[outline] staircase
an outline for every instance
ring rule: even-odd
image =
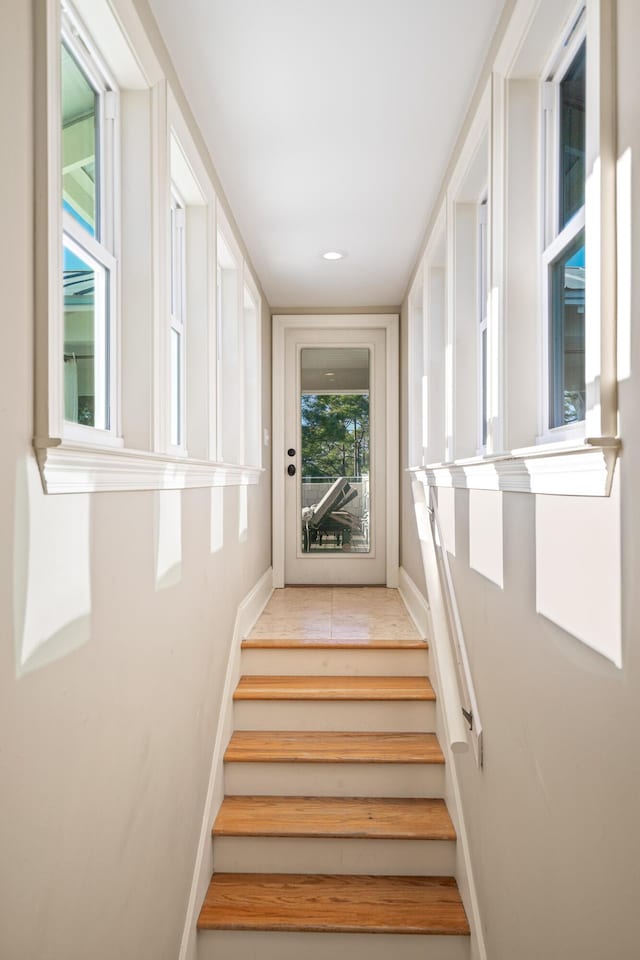
[[[329,958],[469,960],[469,928],[455,879],[455,831],[444,801],[444,758],[435,734],[435,695],[428,678],[428,648],[415,632],[396,591],[379,588],[317,588],[277,590],[254,630],[242,645],[242,676],[234,695],[234,732],[225,754],[225,797],[213,827],[214,873],[199,918],[198,960],[323,960]]]

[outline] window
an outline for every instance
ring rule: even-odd
[[[488,355],[487,351],[488,309],[488,279],[489,275],[487,198],[485,196],[478,208],[478,227],[477,248],[478,270],[478,347],[477,352],[479,369],[478,373],[479,393],[478,407],[479,413],[479,446],[482,453],[486,450],[487,438],[487,425]]]
[[[560,60],[544,88],[545,107],[546,201],[545,249],[543,255],[543,288],[546,292],[543,307],[547,310],[548,376],[548,394],[545,430],[557,430],[585,420],[586,412],[585,339],[585,168],[586,146],[586,43],[584,30],[580,25],[581,15],[565,44]]]
[[[218,207],[207,153],[203,153],[173,93],[153,44],[131,3],[124,18],[109,0],[41,0],[34,6],[35,194],[35,351],[34,448],[47,494],[255,484],[261,474],[261,299],[230,225]],[[216,318],[216,236],[219,231],[219,304]]]
[[[60,56],[60,123],[62,230],[63,354],[63,413],[65,434],[77,438],[95,436],[98,429],[105,435],[116,433],[116,343],[117,265],[115,243],[115,177],[117,92],[105,68],[70,7],[63,8]]]
[[[244,292],[243,354],[244,378],[243,388],[244,408],[244,425],[243,463],[254,466],[261,466],[261,379],[260,374],[261,340],[259,298],[256,291],[245,279]]]
[[[242,459],[242,375],[241,338],[242,320],[240,310],[242,302],[240,296],[241,291],[240,256],[233,248],[229,232],[219,229],[217,236],[217,312],[218,394],[218,460],[228,463],[240,463]]]
[[[414,466],[424,464],[424,449],[428,423],[427,396],[425,370],[425,351],[424,276],[424,266],[417,275],[408,299],[408,321],[409,325],[408,364],[409,395],[408,400],[408,466]]]
[[[171,196],[170,223],[170,344],[169,356],[170,424],[169,436],[171,447],[183,448],[185,443],[185,370],[186,344],[185,331],[186,305],[186,247],[185,208],[174,187]]]

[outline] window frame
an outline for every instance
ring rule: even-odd
[[[425,293],[425,268],[424,257],[407,298],[408,320],[408,355],[407,454],[408,468],[424,464],[424,453],[428,422],[427,397],[426,357],[425,342],[427,328],[426,324]]]
[[[186,248],[187,244],[186,205],[172,179],[170,194],[170,268],[168,308],[168,333],[169,341],[167,356],[169,368],[167,382],[169,397],[167,405],[168,417],[167,431],[169,452],[186,456],[186,401],[187,303]],[[179,347],[177,377],[177,411],[173,405],[173,392],[174,360],[172,346],[174,335],[178,338]],[[177,422],[173,422],[176,415]]]
[[[35,311],[34,363],[35,380],[33,445],[45,494],[88,493],[102,491],[158,490],[258,484],[263,468],[221,463],[215,459],[216,414],[215,248],[217,207],[215,170],[183,103],[177,100],[166,77],[165,52],[158,47],[132,0],[118,0],[117,9],[108,0],[64,0],[65,15],[91,51],[93,36],[100,42],[96,61],[119,92],[112,164],[102,165],[113,179],[115,199],[110,241],[117,268],[109,274],[114,286],[112,305],[117,308],[111,332],[117,337],[108,371],[115,382],[110,432],[64,421],[63,208],[61,130],[61,53],[63,0],[34,0],[34,51]],[[184,151],[175,180],[187,208],[187,231],[193,230],[194,240],[186,271],[189,319],[186,387],[190,457],[166,449],[166,391],[167,289],[167,200],[171,179],[169,128]],[[136,233],[130,236],[129,207],[120,207],[120,190],[125,197],[136,191]],[[83,250],[90,246],[92,253],[112,267],[112,260],[89,243],[88,234],[80,237]],[[120,259],[121,234],[124,230],[130,258]],[[122,325],[122,298],[125,316],[140,322]],[[123,424],[130,446],[124,447]],[[138,413],[139,397],[146,398]],[[262,310],[262,294],[256,301]]]
[[[236,332],[236,360],[235,367],[242,381],[244,366],[242,334],[244,311],[244,258],[220,203],[218,201],[216,220],[216,378],[217,382],[216,439],[216,458],[218,462],[239,464],[243,457],[243,412],[241,408],[238,420],[238,426],[240,433],[237,440],[237,458],[228,458],[229,449],[225,449],[225,440],[229,430],[225,428],[225,418],[228,411],[229,397],[224,395],[227,381],[225,343],[224,306],[223,299],[233,296]],[[235,291],[224,291],[223,286],[224,279],[222,275],[224,271],[228,271],[234,275]],[[224,259],[229,265],[225,266]]]
[[[578,440],[586,435],[586,414],[582,420],[552,426],[552,395],[559,359],[552,346],[555,328],[553,285],[552,275],[554,266],[575,242],[581,232],[585,232],[587,199],[585,186],[585,201],[563,226],[560,222],[561,136],[561,84],[587,39],[587,5],[582,1],[573,13],[568,26],[555,48],[551,61],[544,73],[541,85],[541,185],[542,219],[541,226],[542,248],[540,263],[541,350],[540,407],[537,443],[551,443],[555,441]],[[585,115],[589,116],[591,100],[587,73],[587,85]],[[585,355],[585,398],[587,384]]]
[[[477,279],[478,299],[477,345],[478,383],[477,409],[478,415],[478,455],[482,456],[486,453],[488,434],[488,399],[489,395],[488,366],[489,290],[489,205],[488,190],[484,192],[478,204],[477,235],[477,261],[478,275]],[[486,337],[483,351],[483,333]]]
[[[619,160],[616,136],[616,33],[615,0],[564,0],[555,6],[524,0],[510,21],[488,68],[491,97],[489,176],[490,217],[489,228],[490,267],[488,345],[488,444],[483,455],[444,462],[431,453],[420,475],[432,486],[521,492],[531,495],[609,496],[620,448],[617,398],[616,277],[616,177]],[[583,6],[588,46],[587,81],[585,228],[585,357],[586,419],[577,427],[544,431],[543,402],[548,404],[548,348],[542,264],[547,211],[542,197],[547,156],[540,142],[535,155],[530,155],[530,215],[515,228],[511,221],[511,136],[531,138],[515,142],[529,150],[541,130],[541,87],[558,63],[548,57],[558,38],[568,38]],[[515,276],[521,302],[525,297],[532,306],[526,314],[530,339],[527,355],[517,354],[519,367],[507,366],[522,317],[513,315]],[[514,430],[510,387],[524,375],[528,385],[527,399]],[[466,142],[455,149],[454,170],[443,186],[443,194],[453,190],[466,147]],[[527,230],[526,264],[510,255],[515,236],[521,236]],[[525,113],[511,114],[511,94],[519,89]],[[433,242],[436,230],[434,213],[421,257]],[[451,405],[455,385],[448,381],[446,402]],[[525,284],[513,270],[527,270]],[[512,81],[524,81],[522,88],[512,87]],[[470,126],[478,120],[479,105]],[[518,442],[506,445],[511,436]]]
[[[263,460],[262,411],[262,315],[261,300],[257,287],[245,261],[243,265],[243,311],[242,338],[243,412],[242,425],[243,431],[242,454],[242,464],[249,466],[262,468]],[[255,361],[255,394],[253,398],[253,404],[249,404],[246,386],[248,349],[247,348],[247,320],[246,313],[247,309],[252,309],[255,316],[255,342],[253,346],[253,354]],[[248,426],[250,416],[253,420],[253,429],[255,433],[256,456],[254,461],[247,456],[247,438],[251,431]],[[251,302],[251,307],[247,307],[247,296]]]
[[[90,426],[67,420],[64,415],[64,376],[58,380],[59,390],[49,398],[52,420],[58,424],[58,436],[75,441],[122,447],[120,421],[119,328],[120,320],[119,297],[119,203],[120,191],[119,170],[120,148],[119,113],[119,88],[101,53],[69,0],[61,0],[59,8],[57,56],[53,58],[59,81],[55,86],[57,98],[53,117],[58,133],[54,149],[58,152],[58,186],[48,203],[57,203],[61,259],[64,246],[74,245],[82,258],[94,263],[107,279],[104,294],[104,319],[96,318],[96,327],[102,336],[95,335],[94,384],[96,402],[100,391],[101,398],[97,408],[108,410],[108,424],[104,427]],[[63,198],[61,70],[61,48],[63,44],[96,93],[99,109],[96,114],[98,129],[96,156],[98,222],[94,237],[86,231],[62,205]],[[64,309],[62,293],[56,300],[59,309],[51,311],[51,323],[57,328],[50,341],[60,347],[59,357],[50,356],[50,364],[64,366]]]

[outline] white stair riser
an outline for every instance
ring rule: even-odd
[[[242,674],[249,675],[282,676],[286,675],[333,676],[424,676],[429,674],[429,662],[428,649],[413,649],[405,651],[389,650],[289,649],[244,649],[241,656]]]
[[[356,934],[293,932],[223,931],[201,931],[198,936],[198,960],[302,960],[379,960],[470,960],[470,938],[455,936],[421,936],[409,934]]]
[[[353,838],[215,837],[213,842],[214,872],[300,873],[435,876],[452,875],[455,870],[455,841]]]
[[[240,731],[255,730],[336,731],[435,732],[435,702],[427,701],[262,701],[236,700],[234,704],[234,728]]]
[[[225,792],[229,795],[255,795],[365,797],[413,797],[442,798],[444,789],[444,764],[318,763],[299,762],[275,763],[231,762],[225,765]]]

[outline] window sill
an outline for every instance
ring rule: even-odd
[[[599,437],[544,444],[514,450],[505,454],[409,468],[409,471],[420,477],[430,486],[555,495],[590,496],[602,497],[610,494],[616,460],[620,449],[620,442],[617,438]]]
[[[104,447],[71,441],[43,441],[35,439],[34,446],[45,493],[52,494],[112,491],[159,490],[257,484],[264,470],[260,468],[192,459],[123,448]]]

